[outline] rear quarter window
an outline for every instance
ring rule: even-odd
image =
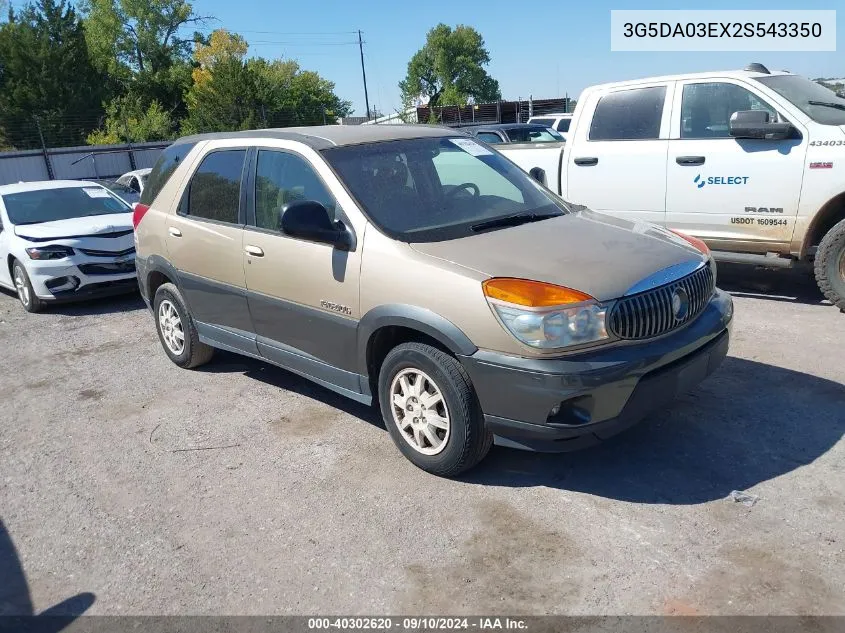
[[[147,179],[140,200],[142,204],[151,205],[161,190],[190,151],[195,147],[196,143],[177,143],[163,150]]]
[[[608,94],[601,98],[595,110],[589,133],[589,140],[645,140],[658,139],[665,99],[666,88],[661,86],[625,90]]]

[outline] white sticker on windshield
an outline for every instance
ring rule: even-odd
[[[86,187],[82,189],[89,197],[94,198],[109,198],[111,197],[107,190],[103,188],[95,187]]]
[[[471,139],[465,138],[451,138],[450,141],[461,149],[474,156],[492,155],[494,153]]]

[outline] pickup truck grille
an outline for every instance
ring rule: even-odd
[[[708,264],[696,271],[678,280],[651,290],[619,300],[613,308],[609,321],[609,329],[619,338],[632,340],[649,338],[669,332],[695,319],[705,306],[714,292],[715,282],[712,270]]]

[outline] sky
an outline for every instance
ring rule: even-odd
[[[206,28],[223,28],[240,33],[251,43],[249,55],[297,59],[304,69],[314,70],[335,83],[338,96],[352,102],[357,115],[366,114],[356,30],[362,30],[370,105],[390,114],[400,107],[398,82],[404,78],[411,56],[424,45],[427,31],[440,22],[453,26],[464,24],[476,28],[483,37],[492,60],[487,71],[498,80],[504,99],[576,96],[585,87],[597,83],[668,74],[741,68],[755,60],[773,69],[784,69],[811,77],[845,77],[845,6],[838,2],[763,0],[700,2],[632,2],[625,0],[591,0],[580,2],[526,2],[492,0],[415,2],[406,0],[378,1],[323,0],[319,2],[266,0],[192,0],[196,13],[217,17]],[[834,9],[840,7],[837,17],[838,52],[792,53],[639,53],[610,51],[610,9]]]

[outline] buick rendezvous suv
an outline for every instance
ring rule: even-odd
[[[493,445],[554,452],[583,447],[614,435],[691,388],[716,369],[727,353],[732,309],[731,297],[716,288],[716,268],[703,242],[647,223],[635,223],[569,206],[490,147],[454,130],[423,126],[330,126],[201,135],[183,138],[164,151],[150,175],[134,217],[138,279],[166,354],[179,366],[189,368],[209,362],[216,347],[276,364],[355,400],[378,405],[394,443],[411,462],[431,473],[451,477],[477,464]]]

